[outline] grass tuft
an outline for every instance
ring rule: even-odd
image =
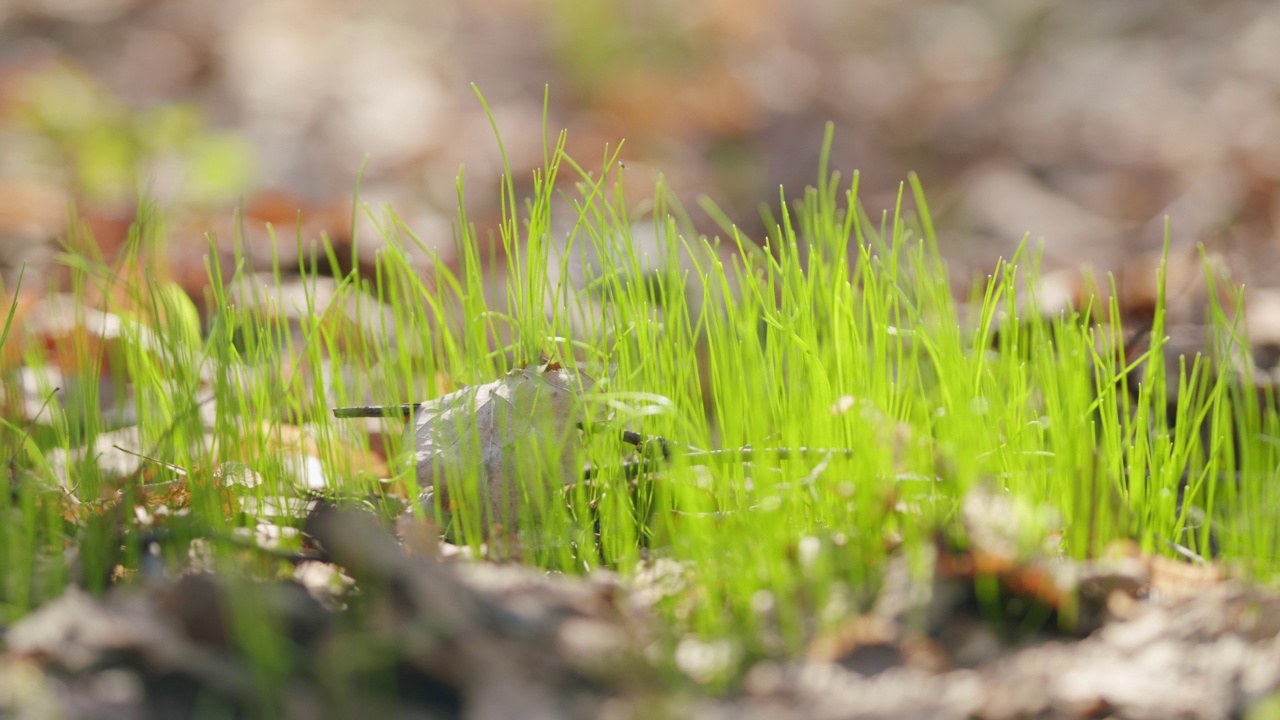
[[[1148,352],[1125,346],[1116,305],[1087,310],[1113,322],[1093,325],[1074,312],[1048,317],[1015,290],[1035,283],[1037,259],[1024,249],[998,266],[964,304],[954,299],[920,181],[912,176],[893,212],[873,221],[858,204],[858,178],[829,171],[830,128],[816,186],[781,204],[765,238],[746,237],[709,201],[703,204],[722,226],[720,238],[695,236],[661,183],[644,211],[630,210],[620,191],[617,147],[590,172],[565,154],[566,136],[547,142],[533,197],[520,206],[510,172],[502,185],[501,262],[488,263],[458,185],[458,267],[435,261],[424,275],[410,257],[427,249],[392,211],[362,207],[384,235],[373,278],[341,273],[332,247],[294,267],[210,264],[205,316],[166,279],[146,274],[164,237],[160,211],[146,206],[123,259],[112,265],[69,252],[64,258],[78,315],[62,367],[41,343],[22,348],[25,372],[56,388],[41,433],[6,419],[0,442],[9,452],[11,493],[0,493],[0,553],[7,569],[0,591],[0,620],[12,621],[74,580],[98,592],[115,578],[141,573],[152,547],[135,542],[141,526],[166,529],[159,549],[171,569],[189,565],[192,537],[202,537],[210,563],[270,575],[286,571],[226,540],[274,526],[290,548],[309,492],[374,499],[397,493],[459,543],[571,574],[609,568],[647,588],[664,620],[670,667],[712,685],[728,684],[751,658],[802,652],[818,631],[868,607],[895,555],[925,566],[938,530],[956,526],[965,496],[980,486],[1014,498],[1029,528],[1024,551],[1094,557],[1115,540],[1135,538],[1148,552],[1208,554],[1210,544],[1261,577],[1276,570],[1275,416],[1241,383],[1198,358],[1166,358],[1163,281]],[[421,506],[403,419],[334,420],[331,407],[428,401],[464,383],[487,383],[542,357],[595,378],[586,458],[594,472],[535,515],[524,513],[501,544],[474,504]],[[109,379],[117,415],[136,427],[132,450],[164,462],[138,460],[121,472],[104,462],[113,441],[103,392]],[[639,473],[622,431],[664,438],[684,449]],[[530,486],[555,481],[559,457],[531,456],[518,481]],[[1215,338],[1238,344],[1237,308],[1214,307]],[[373,439],[384,444],[390,465],[380,470],[361,465]],[[156,496],[177,484],[188,494],[160,519]],[[89,306],[120,322],[114,335],[92,324]],[[1,339],[21,342],[12,325],[14,300]],[[278,648],[265,647],[259,659],[268,674]]]

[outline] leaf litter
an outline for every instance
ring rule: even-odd
[[[709,718],[1011,717],[1234,717],[1280,685],[1280,592],[1231,580],[1221,566],[1199,566],[1147,556],[1126,545],[1091,561],[1052,560],[1019,549],[982,524],[1007,525],[1000,502],[975,491],[961,527],[939,536],[924,582],[903,556],[894,559],[872,609],[817,634],[802,658],[755,661],[736,691],[712,696],[697,691],[696,677],[673,683],[651,652],[660,635],[653,608],[658,598],[681,593],[680,568],[641,573],[628,582],[604,571],[573,579],[522,566],[460,560],[407,549],[369,513],[324,503],[315,506],[303,529],[316,551],[298,558],[293,578],[254,582],[228,572],[188,572],[175,578],[116,586],[98,599],[75,587],[8,628],[0,677],[0,708],[19,715],[49,706],[65,717],[182,717],[202,708],[294,718],[362,716],[374,712],[420,717],[498,718],[687,717]],[[237,627],[234,611],[252,607],[258,619],[252,627]],[[698,673],[693,646],[683,643],[687,672]],[[261,665],[263,636],[275,645],[269,668]],[[998,591],[985,596],[978,589],[993,578]],[[396,683],[374,682],[389,671]]]

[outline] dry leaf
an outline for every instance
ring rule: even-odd
[[[416,449],[417,479],[421,489],[440,493],[446,507],[455,508],[477,501],[485,512],[487,524],[516,519],[522,506],[538,510],[547,500],[544,483],[527,482],[546,474],[542,469],[556,462],[555,475],[547,480],[571,484],[581,476],[583,441],[576,427],[589,418],[582,395],[595,385],[592,379],[574,370],[551,366],[530,365],[512,372],[497,381],[460,390],[418,407],[410,431],[414,434],[408,439]],[[460,484],[479,477],[480,487],[464,487]]]
[[[320,460],[324,457],[320,444],[308,428],[287,424],[273,425],[268,423],[263,426],[267,439],[267,451],[279,453],[287,459],[287,466],[293,473],[298,484],[313,490],[323,490],[331,486],[335,479],[343,479],[356,477],[385,478],[391,474],[390,468],[384,460],[376,454],[336,438],[331,441],[334,445],[333,472],[337,472],[337,478],[331,477]]]

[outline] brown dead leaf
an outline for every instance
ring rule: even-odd
[[[47,507],[51,505],[54,511],[66,522],[72,525],[80,526],[87,522],[91,517],[103,515],[115,509],[119,506],[120,495],[116,494],[102,499],[82,500],[72,492],[58,485],[49,492],[42,495],[40,501]]]
[[[936,570],[941,577],[971,582],[986,578],[994,578],[1003,591],[1015,597],[1032,599],[1054,610],[1064,609],[1073,601],[1071,594],[1075,588],[1063,586],[1056,575],[1040,562],[1022,561],[1014,556],[979,548],[957,551],[940,544]]]
[[[226,462],[211,471],[196,469],[172,481],[142,484],[138,486],[135,507],[143,511],[153,511],[161,507],[173,511],[190,507],[192,502],[193,486],[197,488],[196,492],[216,492],[223,517],[235,517],[243,511],[241,497],[246,489],[256,483],[245,479],[257,476],[238,462]]]
[[[1202,258],[1196,247],[1178,251],[1171,251],[1163,265],[1161,253],[1141,254],[1128,259],[1116,274],[1119,307],[1124,316],[1147,321],[1154,315],[1160,291],[1159,283],[1161,269],[1164,277],[1166,305],[1166,322],[1171,325],[1185,323],[1202,325],[1213,291],[1217,293],[1216,302],[1231,317],[1235,304],[1232,294],[1233,287],[1225,261],[1220,255],[1211,253]],[[1211,290],[1207,276],[1212,276],[1214,284]]]
[[[885,618],[874,615],[862,615],[847,621],[830,631],[820,634],[811,641],[806,653],[808,659],[820,662],[838,662],[865,675],[872,675],[902,662],[902,654],[897,645],[897,632],[892,622]]]
[[[111,371],[112,353],[107,349],[118,346],[122,336],[123,322],[120,316],[91,307],[67,294],[56,294],[39,298],[27,308],[23,324],[16,329],[16,338],[11,338],[14,352],[19,354],[36,346],[43,348],[43,355],[51,365],[66,373],[81,374]]]
[[[1150,327],[1160,292],[1160,274],[1163,270],[1166,298],[1166,321],[1168,325],[1203,324],[1212,293],[1217,293],[1214,299],[1229,316],[1234,308],[1233,287],[1225,260],[1218,254],[1210,253],[1202,257],[1196,248],[1170,251],[1166,263],[1160,252],[1138,254],[1127,258],[1114,270],[1114,298],[1111,279],[1105,274],[1088,267],[1075,267],[1047,272],[1040,276],[1031,291],[1040,314],[1051,317],[1068,310],[1089,311],[1092,321],[1103,323],[1110,322],[1109,308],[1113,298],[1123,321],[1135,329]],[[1214,286],[1211,292],[1206,274],[1213,276]]]
[[[319,443],[312,433],[306,429],[295,425],[285,424],[274,425],[266,424],[263,431],[268,440],[267,451],[300,457],[304,465],[303,474],[309,476],[317,474],[324,475],[319,463],[324,457]],[[333,455],[334,471],[342,478],[364,477],[373,479],[389,477],[392,473],[385,459],[375,453],[367,451],[335,438]]]
[[[1170,597],[1180,597],[1192,595],[1222,583],[1227,579],[1224,569],[1218,563],[1194,564],[1154,554],[1147,559],[1150,577],[1149,584],[1152,591]]]
[[[139,507],[147,508],[164,507],[172,509],[179,509],[189,507],[191,500],[190,487],[186,477],[179,480],[161,483],[139,485],[139,490],[137,503]]]

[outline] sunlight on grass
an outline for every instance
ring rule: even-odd
[[[857,204],[857,174],[847,181],[822,162],[817,186],[784,203],[767,238],[746,238],[711,203],[706,209],[723,224],[718,239],[694,236],[661,185],[644,213],[626,207],[616,147],[590,170],[566,156],[564,135],[548,140],[545,166],[534,178],[535,196],[520,204],[510,175],[504,184],[500,266],[489,268],[459,189],[458,269],[436,262],[424,277],[409,258],[427,247],[390,211],[367,211],[385,236],[373,279],[342,273],[332,250],[295,268],[209,265],[211,287],[204,319],[165,279],[145,272],[163,234],[159,211],[148,209],[131,237],[128,255],[113,266],[73,253],[64,257],[80,307],[92,302],[125,322],[110,343],[76,334],[69,352],[87,362],[87,377],[110,377],[120,403],[127,389],[147,460],[127,479],[105,473],[91,449],[105,433],[96,383],[81,383],[50,403],[46,433],[3,422],[12,492],[0,494],[0,554],[6,565],[0,615],[11,621],[74,579],[100,590],[114,574],[136,572],[150,549],[131,540],[129,512],[95,510],[119,492],[130,498],[185,477],[191,497],[159,546],[175,567],[186,563],[192,537],[214,538],[214,563],[244,563],[240,546],[223,541],[261,521],[296,528],[301,517],[281,507],[306,496],[299,443],[312,442],[327,494],[348,498],[420,495],[401,417],[378,420],[394,476],[390,485],[351,464],[371,442],[362,425],[330,417],[332,406],[413,403],[441,395],[449,383],[486,383],[545,357],[596,380],[587,399],[599,420],[585,429],[592,477],[564,489],[563,500],[509,523],[504,553],[553,570],[579,574],[603,567],[646,583],[667,622],[668,658],[699,667],[707,683],[727,682],[752,657],[801,651],[819,628],[867,608],[896,554],[925,567],[937,532],[954,526],[961,497],[979,485],[1016,499],[1040,529],[1025,551],[1091,557],[1119,538],[1135,538],[1147,551],[1170,552],[1173,543],[1207,554],[1211,526],[1192,513],[1212,517],[1223,555],[1264,576],[1275,572],[1275,416],[1223,374],[1191,361],[1166,376],[1162,351],[1127,357],[1116,307],[1091,308],[1112,323],[1093,325],[1073,315],[1046,317],[1014,292],[1036,276],[1029,250],[999,265],[965,305],[955,301],[919,184],[913,177],[892,214],[870,219]],[[412,505],[458,544],[495,550],[498,537],[465,495],[454,507]],[[637,474],[622,430],[667,439],[678,449],[669,460]],[[516,480],[528,489],[559,484],[557,448],[531,456]],[[38,374],[52,365],[42,347],[24,348],[26,366]],[[1165,413],[1166,382],[1180,383],[1177,408]],[[284,292],[284,274],[301,272],[301,294]],[[255,475],[253,484],[229,481],[241,466]],[[285,572],[268,560],[254,566],[266,574]],[[322,270],[337,276],[321,297]],[[1163,338],[1163,314],[1157,311],[1153,337]],[[503,267],[508,272],[500,289],[489,278]],[[1235,337],[1218,307],[1224,338]]]

